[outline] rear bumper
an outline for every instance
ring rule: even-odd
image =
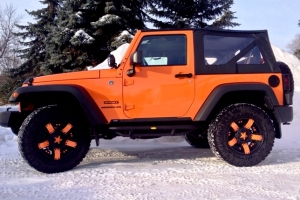
[[[285,106],[281,107],[274,107],[274,109],[275,115],[279,123],[283,123],[290,122],[293,120],[293,107]]]
[[[5,127],[19,127],[21,125],[24,118],[22,114],[20,112],[16,111],[5,111],[0,113],[0,126]]]

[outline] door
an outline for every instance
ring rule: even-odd
[[[139,44],[137,44],[137,50],[142,51],[143,57],[143,64],[139,65],[136,65],[136,73],[131,77],[127,76],[126,71],[131,68],[129,61],[128,60],[123,72],[123,76],[124,80],[123,87],[124,112],[127,117],[132,118],[148,118],[171,117],[177,117],[184,116],[189,109],[194,99],[194,69],[193,60],[189,62],[187,45],[188,46],[187,36],[178,34],[172,35],[166,35],[144,36]]]

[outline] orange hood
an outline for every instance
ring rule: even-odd
[[[83,71],[77,72],[65,73],[50,75],[38,77],[36,77],[35,76],[33,84],[34,83],[49,82],[65,80],[71,80],[88,79],[95,79],[100,77],[100,71],[98,70],[93,70],[89,71]]]

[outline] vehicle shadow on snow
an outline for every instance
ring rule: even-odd
[[[104,164],[110,164],[112,165],[120,163],[128,163],[126,164],[140,163],[138,164],[145,163],[178,163],[178,161],[183,160],[188,163],[195,161],[202,161],[209,160],[208,162],[212,161],[214,158],[217,159],[214,155],[210,149],[198,149],[187,146],[182,147],[178,147],[158,148],[149,150],[145,150],[133,151],[132,148],[130,150],[122,149],[124,150],[107,149],[91,148],[85,159],[83,161],[77,168],[89,168],[98,167]]]
[[[157,148],[158,149],[133,151],[132,148],[128,150],[124,149],[120,150],[113,149],[111,148],[109,149],[91,148],[89,152],[86,157],[80,165],[75,168],[77,169],[92,168],[96,168],[102,166],[112,165],[112,166],[121,164],[122,165],[126,164],[151,165],[155,165],[159,163],[180,164],[199,164],[199,162],[207,164],[218,164],[223,165],[227,163],[219,159],[214,155],[210,149],[197,149],[187,146],[183,147]],[[273,150],[267,158],[255,167],[263,166],[278,165],[282,164],[300,162],[299,149],[287,149],[285,150]],[[230,167],[232,165],[226,164]]]
[[[291,163],[300,163],[300,149],[276,149],[272,150],[268,157],[262,162],[258,165],[260,166],[277,165]]]

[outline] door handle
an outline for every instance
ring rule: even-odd
[[[192,73],[184,74],[182,74],[178,73],[180,74],[175,74],[175,78],[181,78],[185,77],[190,78],[193,76]]]

